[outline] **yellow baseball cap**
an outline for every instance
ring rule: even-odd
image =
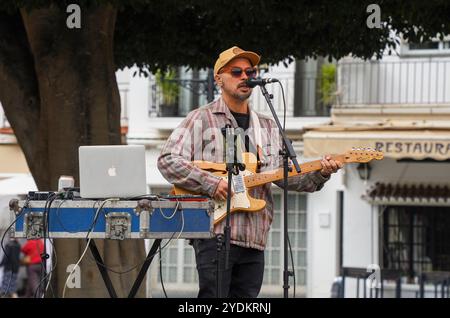
[[[251,62],[252,66],[256,66],[259,62],[260,60],[260,56],[254,52],[250,51],[245,51],[240,48],[236,46],[233,46],[233,47],[226,50],[221,53],[220,53],[219,57],[216,62],[214,68],[214,75],[217,75],[220,69],[222,68],[232,60],[236,58],[246,58]]]

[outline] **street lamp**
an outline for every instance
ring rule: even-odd
[[[372,168],[369,163],[359,163],[359,164],[356,169],[357,169],[359,176],[361,180],[366,181],[370,179],[371,172]]]

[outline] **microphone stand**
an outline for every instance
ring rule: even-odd
[[[288,210],[287,206],[288,198],[288,173],[293,169],[289,167],[289,160],[290,158],[297,172],[300,174],[301,170],[296,158],[297,157],[294,149],[291,143],[286,136],[275,111],[271,101],[273,95],[269,94],[263,83],[260,86],[261,91],[266,100],[272,114],[282,137],[283,147],[279,154],[283,156],[283,191],[284,197],[283,216],[284,221],[283,236],[284,240],[283,244],[284,252],[284,260],[283,283],[283,292],[284,298],[288,298],[289,280],[289,275],[291,274],[288,269]]]
[[[218,241],[217,245],[218,254],[220,254],[220,247],[222,242],[225,241],[225,259],[224,270],[229,270],[229,259],[231,235],[230,219],[231,215],[232,178],[233,174],[238,175],[240,170],[241,171],[245,170],[245,166],[240,157],[238,161],[237,151],[235,149],[235,141],[236,135],[231,125],[226,125],[225,130],[226,154],[226,166],[228,182],[227,195],[226,221],[224,229],[223,241],[222,239],[222,235],[218,234]],[[223,297],[221,288],[222,282],[222,270],[220,264],[220,255],[218,255],[218,262],[217,297]]]

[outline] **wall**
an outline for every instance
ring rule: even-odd
[[[338,236],[338,222],[337,191],[342,189],[342,183],[344,176],[343,170],[339,172],[331,177],[322,190],[308,195],[307,203],[308,241],[308,266],[307,297],[330,297],[331,285],[336,275],[339,249],[337,248]],[[325,225],[329,219],[329,226]]]

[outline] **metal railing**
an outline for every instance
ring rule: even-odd
[[[184,115],[180,110],[187,103],[193,103],[189,100],[178,100],[174,110],[171,106],[163,104],[162,99],[162,94],[157,84],[153,82],[154,83],[150,83],[151,101],[150,112],[153,116],[164,117],[175,117]],[[193,93],[198,95],[198,105],[190,105],[186,108],[193,109],[206,103],[206,89],[203,84],[204,80],[193,81],[183,80],[184,89],[180,84],[180,90],[191,90]],[[294,111],[293,101],[294,83],[294,78],[292,76],[280,78],[280,81],[284,87],[285,93],[287,112],[287,116],[293,117]],[[258,87],[256,87],[251,98],[251,103],[252,107],[255,111],[270,115],[271,114],[265,100]],[[274,84],[272,85],[267,85],[266,87],[269,93],[273,95],[273,99],[272,102],[277,113],[277,114],[282,115],[284,110],[281,92],[279,85]],[[215,86],[215,97],[218,97],[219,93],[218,88]],[[180,91],[180,97],[182,95]]]
[[[418,280],[415,284],[407,284],[401,281],[406,279],[403,271],[391,269],[381,269],[379,273],[379,285],[376,287],[369,287],[368,280],[371,273],[365,268],[359,268],[343,267],[341,271],[341,279],[334,289],[334,297],[345,298],[345,297],[368,298],[383,298],[387,297],[404,298],[404,297],[411,298],[450,298],[450,272],[440,271],[424,272],[419,275]],[[355,290],[349,293],[345,293],[349,288],[349,282],[353,282]],[[389,281],[391,286],[389,288]]]
[[[287,117],[306,116],[329,116],[329,107],[324,104],[321,99],[320,86],[320,77],[306,74],[300,77],[302,90],[296,92],[294,73],[275,74],[284,88],[286,107],[286,111]],[[175,110],[162,104],[162,94],[152,75],[149,79],[149,89],[150,99],[149,113],[151,117],[169,117],[186,116],[186,110],[191,110],[207,103],[206,94],[205,79],[201,79],[192,81],[186,80],[180,80],[180,92]],[[258,112],[271,116],[271,113],[264,97],[261,93],[259,87],[255,87],[250,100],[253,109]],[[277,113],[281,118],[284,110],[283,98],[279,84],[275,83],[266,86],[269,93],[273,95],[272,102]],[[294,103],[295,94],[299,94],[300,106],[296,107]],[[219,95],[219,90],[216,86],[214,90],[216,99]],[[197,95],[197,99],[192,99],[192,93]],[[190,95],[188,98],[183,98],[184,94]],[[188,89],[192,92],[187,93]]]
[[[428,285],[433,285],[434,292],[431,296],[435,298],[450,298],[450,272],[442,271],[435,271],[433,272],[423,272],[420,276],[420,288],[418,294],[417,292],[417,297],[424,298],[426,297],[425,286]]]
[[[437,105],[450,103],[450,91],[448,87],[450,84],[450,59],[444,59],[434,60],[423,58],[422,59],[391,61],[368,61],[366,62],[357,60],[349,61],[342,61],[338,63],[337,81],[338,85],[337,95],[338,94],[337,106],[380,104],[430,104]]]
[[[401,292],[402,288],[401,279],[401,271],[381,269],[379,277],[380,279],[379,288],[368,288],[367,280],[371,274],[371,272],[368,272],[366,268],[356,268],[344,267],[341,272],[342,278],[341,284],[339,287],[339,292],[336,294],[341,298],[346,297],[346,283],[350,277],[351,278],[356,279],[356,298],[384,298],[385,294],[385,287],[386,281],[391,281],[395,283],[395,298],[401,298]]]
[[[149,108],[149,117],[183,117],[191,110],[207,103],[209,99],[213,100],[218,94],[217,88],[214,85],[209,87],[207,78],[186,79],[182,78],[168,80],[178,86],[178,94],[172,98],[171,103],[166,103],[164,99],[164,93],[161,88],[157,83],[154,75],[149,76],[149,77],[149,99],[150,103]]]
[[[288,117],[292,117],[294,114],[294,79],[293,74],[286,73],[288,74],[276,75],[284,89],[286,104],[286,112]],[[270,110],[264,97],[261,92],[259,87],[254,87],[252,95],[250,100],[253,109],[258,112],[271,116]],[[266,88],[269,93],[273,95],[272,103],[277,114],[281,117],[283,114],[284,109],[283,102],[283,97],[281,91],[280,85],[276,83],[272,84],[266,85]]]

